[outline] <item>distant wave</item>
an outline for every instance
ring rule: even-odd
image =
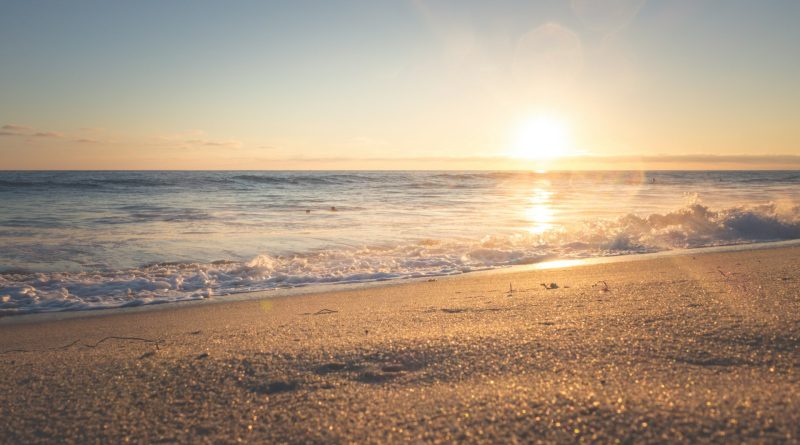
[[[42,181],[35,181],[23,180],[17,181],[0,179],[0,191],[4,188],[13,189],[22,188],[20,189],[29,188],[77,188],[81,189],[90,188],[96,188],[102,185],[92,182],[83,181],[75,182],[61,182],[44,180]]]
[[[177,185],[177,182],[171,182],[148,179],[93,179],[64,181],[52,180],[42,180],[36,181],[24,180],[20,181],[6,180],[0,180],[0,189],[5,188],[47,188],[56,190],[65,188],[84,189],[95,189],[107,186],[144,187],[155,187],[173,185]]]
[[[6,173],[5,178],[0,178],[0,190],[5,189],[47,188],[58,189],[66,188],[87,189],[109,187],[118,187],[122,188],[133,187],[188,187],[210,185],[216,186],[223,185],[249,184],[262,185],[327,185],[367,183],[380,182],[383,178],[367,175],[338,173],[324,174],[305,174],[272,172],[266,173],[240,174],[236,175],[227,172],[222,174],[211,173],[204,175],[184,176],[167,173],[161,177],[155,174],[127,177],[114,177],[106,175],[99,177],[91,177],[91,173],[84,177],[69,176],[67,180],[62,177],[52,177],[45,175],[38,179],[32,179],[29,174],[23,179],[10,179]]]
[[[281,185],[285,184],[298,185],[327,185],[346,184],[375,182],[381,180],[374,176],[347,173],[315,174],[284,174],[266,173],[264,174],[245,174],[233,176],[233,180],[263,184],[277,184]]]
[[[700,204],[692,204],[670,212],[639,216],[631,214],[618,218],[587,221],[541,234],[519,233],[508,235],[490,235],[475,241],[427,240],[390,246],[333,249],[280,256],[260,255],[247,262],[220,261],[204,264],[159,263],[116,272],[42,273],[11,272],[0,274],[0,315],[131,306],[208,298],[217,295],[325,283],[345,283],[454,274],[519,264],[527,264],[554,258],[578,258],[651,252],[682,248],[800,239],[800,206],[783,206],[772,203],[758,206],[743,206],[714,210]]]
[[[535,180],[544,180],[566,183],[585,181],[603,184],[619,184],[642,183],[657,175],[659,183],[685,184],[689,181],[740,184],[800,183],[800,173],[790,171],[782,172],[695,172],[581,171],[563,172],[555,171],[543,173],[510,171],[466,172],[452,171],[420,175],[413,172],[306,172],[190,172],[122,172],[118,174],[107,172],[0,172],[0,191],[19,189],[82,189],[89,190],[172,187],[190,188],[211,186],[215,187],[224,186],[243,189],[264,185],[287,186],[338,186],[358,185],[419,188],[434,187],[444,187],[452,189],[485,187],[510,182],[514,183]]]

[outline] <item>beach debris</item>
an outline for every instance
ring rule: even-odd
[[[151,357],[155,355],[155,351],[148,351],[140,356],[139,359],[143,359]]]
[[[188,333],[191,335],[197,335],[201,334],[201,330],[198,330],[194,331]]]
[[[336,207],[335,206],[331,206],[330,209],[330,211],[334,212],[338,211]]]
[[[592,287],[600,287],[600,291],[603,292],[610,292],[611,290],[608,285],[606,281],[602,280],[601,280],[592,285]]]
[[[749,289],[746,283],[741,280],[737,280],[737,278],[733,275],[739,275],[739,272],[727,272],[722,270],[720,266],[717,266],[717,271],[723,276],[725,280],[729,282],[733,285],[741,289],[742,291],[749,292]]]
[[[544,283],[540,283],[540,285],[544,287],[547,290],[551,290],[560,288],[559,287],[558,283],[552,282],[548,284]]]
[[[339,311],[323,308],[325,309],[322,309],[313,314],[314,315],[320,315],[336,313]]]
[[[310,214],[311,212],[311,210],[310,209],[306,209],[305,212],[306,214]]]
[[[87,343],[83,342],[79,339],[73,341],[63,346],[36,350],[20,349],[13,349],[2,351],[1,350],[0,355],[12,353],[38,352],[64,350],[76,345],[92,349],[96,348],[101,344],[110,340],[131,341],[135,341],[153,344],[158,351],[159,349],[159,344],[163,343],[163,340],[159,339],[150,339],[138,337],[108,336],[103,338],[95,343]]]
[[[204,359],[209,357],[209,353],[208,352],[204,352],[200,354],[195,358],[198,359]]]
[[[442,307],[441,312],[448,313],[457,313],[466,312],[467,310],[468,309],[458,308],[443,308]]]
[[[303,315],[324,315],[329,314],[338,313],[338,311],[325,308],[323,308],[316,312],[312,313],[309,313],[311,312],[300,314]]]
[[[513,296],[513,293],[517,292],[517,290],[513,288],[512,283],[509,283],[509,289],[507,292],[507,297],[509,297]]]
[[[438,281],[434,278],[430,278],[432,279],[428,279],[427,282],[434,282]]]

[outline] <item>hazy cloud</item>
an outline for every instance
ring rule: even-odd
[[[587,162],[604,169],[613,168],[613,164],[634,163],[650,164],[669,163],[696,164],[735,164],[756,166],[761,165],[777,165],[781,164],[794,168],[800,165],[800,155],[721,155],[699,154],[697,155],[652,155],[648,156],[618,155],[601,156],[597,155],[576,156],[559,158],[552,163],[557,167],[560,162],[578,161]],[[314,157],[294,156],[285,160],[312,162],[356,162],[360,161],[373,162],[390,162],[403,161],[426,162],[460,162],[490,165],[496,162],[506,163],[514,160],[508,157],[496,156],[451,157],[443,156],[383,157]]]
[[[31,131],[33,131],[33,128],[28,126],[15,124],[4,124],[0,129],[0,136],[24,136]]]
[[[193,139],[185,141],[185,142],[190,145],[212,147],[240,148],[242,145],[242,141],[232,140],[222,141],[199,139]]]
[[[11,132],[21,133],[33,130],[33,128],[28,126],[15,124],[5,124],[7,125],[3,125],[2,130],[6,131]]]
[[[14,124],[5,124],[0,129],[0,136],[31,136],[41,138],[63,138],[66,136],[62,133],[53,131],[38,131],[34,128],[29,126]]]
[[[660,155],[638,156],[632,155],[610,156],[587,156],[583,159],[591,159],[603,162],[635,162],[658,163],[726,163],[749,164],[800,164],[800,155],[722,155],[699,154],[695,155]]]
[[[178,133],[148,137],[129,135],[120,135],[112,140],[108,138],[105,130],[99,128],[87,127],[80,128],[75,132],[66,133],[58,131],[39,129],[30,126],[8,123],[0,127],[0,137],[16,137],[25,138],[23,142],[34,143],[38,140],[62,140],[68,143],[85,145],[94,144],[119,144],[158,147],[177,147],[187,149],[208,147],[206,148],[237,149],[243,147],[243,142],[236,139],[217,139],[208,137],[203,130],[191,130]]]
[[[234,139],[220,140],[207,137],[206,131],[198,130],[189,130],[189,131],[157,136],[149,140],[149,144],[160,146],[178,146],[184,148],[214,147],[227,148],[240,148],[244,145],[241,141]]]
[[[41,131],[43,132],[38,132],[32,135],[35,137],[46,138],[64,138],[65,136],[63,133],[51,131]]]

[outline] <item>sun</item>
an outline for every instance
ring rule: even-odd
[[[513,150],[511,155],[516,158],[531,160],[543,160],[552,159],[568,155],[571,148],[571,140],[569,128],[565,121],[556,116],[543,114],[530,117],[520,123],[513,140]]]

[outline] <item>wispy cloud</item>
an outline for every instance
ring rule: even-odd
[[[191,145],[197,146],[214,147],[239,148],[243,145],[241,141],[235,140],[228,140],[220,141],[216,140],[196,139],[186,140],[185,143]]]
[[[191,148],[209,147],[237,149],[243,147],[243,142],[236,139],[221,139],[209,138],[203,130],[191,130],[179,133],[150,137],[118,135],[114,138],[109,138],[107,132],[101,128],[89,127],[81,128],[73,133],[66,133],[52,130],[40,129],[31,126],[9,123],[0,127],[0,137],[19,137],[30,143],[40,140],[62,140],[81,145],[96,144],[123,144],[145,146]]]
[[[76,138],[78,139],[73,139],[73,141],[82,144],[95,144],[104,142],[98,139],[88,138]]]
[[[208,137],[205,131],[199,130],[189,130],[182,132],[157,136],[149,140],[149,145],[172,147],[177,147],[185,149],[202,148],[222,148],[237,149],[243,147],[243,142],[236,139],[219,139]]]
[[[7,124],[3,125],[2,130],[21,133],[34,130],[33,129],[33,128],[28,126],[15,124]]]
[[[0,127],[0,136],[24,136],[35,129],[28,126],[15,124],[6,124]]]
[[[64,134],[59,132],[49,131],[41,131],[33,134],[34,137],[45,138],[64,138],[67,136]]]
[[[0,127],[0,136],[34,137],[37,138],[65,138],[66,134],[56,131],[38,130],[35,128],[30,126],[15,124],[6,124]]]

